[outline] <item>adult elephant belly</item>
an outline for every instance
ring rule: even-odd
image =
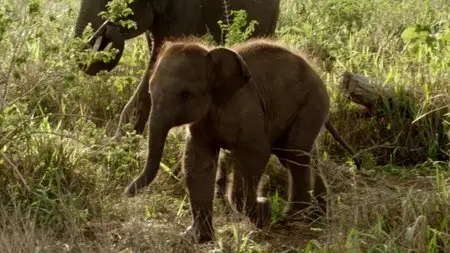
[[[221,31],[217,21],[223,20],[225,16],[222,5],[224,0],[213,0],[207,1],[203,0],[201,1],[194,1],[198,3],[194,3],[187,1],[180,1],[175,5],[168,7],[164,14],[155,18],[152,28],[152,32],[156,45],[167,39],[176,39],[185,36],[201,36],[210,33],[216,42],[221,42]]]
[[[226,0],[226,6],[223,0],[202,0],[195,3],[187,1],[180,1],[175,5],[166,11],[165,15],[155,19],[152,30],[153,34],[157,41],[169,38],[176,38],[182,36],[191,36],[189,35],[201,36],[210,33],[216,42],[222,44],[224,36],[217,21],[221,20],[225,25],[232,21],[231,11],[236,10],[245,10],[247,14],[247,24],[253,20],[258,20],[251,37],[265,36],[273,34],[276,26],[279,13],[279,0]]]
[[[257,20],[258,24],[255,26],[255,30],[252,35],[254,37],[262,36],[266,36],[272,34],[275,30],[279,14],[280,0],[248,0],[244,1],[230,0],[230,9],[235,10],[246,10],[247,14],[247,23],[253,20]]]

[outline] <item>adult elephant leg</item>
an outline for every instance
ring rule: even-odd
[[[266,198],[258,197],[261,179],[270,156],[269,148],[264,148],[266,145],[258,145],[260,146],[242,147],[232,150],[232,155],[235,160],[233,174],[232,186],[229,188],[231,192],[228,195],[230,204],[235,207],[236,211],[243,213],[255,224],[257,228],[262,228],[270,221],[271,207],[270,203]]]
[[[121,127],[128,122],[134,108],[137,108],[136,113],[136,122],[134,125],[134,129],[137,134],[142,134],[149,117],[149,115],[151,108],[151,97],[148,92],[149,84],[149,80],[151,73],[151,68],[156,60],[157,56],[155,52],[156,45],[152,41],[150,30],[145,33],[148,44],[150,56],[143,76],[137,88],[125,106],[121,113],[116,134],[116,136],[121,136]]]
[[[145,126],[148,120],[151,108],[151,97],[148,92],[149,84],[149,80],[151,72],[150,68],[147,68],[141,81],[138,87],[136,93],[137,99],[136,104],[137,106],[135,111],[136,121],[134,125],[134,129],[137,134],[142,134],[145,128]],[[153,64],[151,60],[149,65]]]

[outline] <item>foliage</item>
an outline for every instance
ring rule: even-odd
[[[231,22],[224,24],[224,21],[220,20],[218,22],[220,29],[221,27],[222,33],[226,33],[224,44],[226,46],[231,46],[238,43],[246,41],[251,35],[255,29],[255,25],[258,25],[258,22],[252,19],[249,23],[247,20],[247,13],[243,10],[231,10],[230,12]]]
[[[221,30],[222,36],[225,40],[218,42],[215,41],[211,33],[208,32],[201,37],[202,40],[210,44],[215,45],[221,44],[228,47],[236,44],[244,42],[251,36],[255,29],[255,27],[259,23],[255,20],[251,20],[249,23],[247,19],[247,14],[245,10],[231,10],[224,20],[220,20],[217,22]]]
[[[130,15],[134,14],[132,10],[128,5],[134,2],[134,0],[111,0],[113,1],[109,1],[106,5],[107,7],[107,11],[102,11],[99,15],[103,18],[128,29],[133,28],[137,29],[136,22],[131,20],[125,19],[123,19],[127,17]]]
[[[439,21],[431,25],[422,25],[418,24],[414,25],[410,25],[402,32],[401,37],[405,43],[408,43],[410,47],[417,47],[421,45],[425,45],[430,48],[437,53],[443,51],[447,57],[450,56],[450,27],[449,22]]]

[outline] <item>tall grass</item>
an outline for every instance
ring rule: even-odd
[[[449,250],[448,160],[444,160],[450,149],[446,135],[450,124],[450,115],[444,115],[450,104],[450,8],[447,1],[332,0],[304,1],[282,0],[282,11],[276,35],[283,41],[308,53],[315,60],[317,69],[328,86],[333,102],[330,117],[341,134],[364,158],[364,171],[356,172],[345,163],[350,159],[325,131],[318,141],[314,165],[324,169],[329,187],[329,213],[314,226],[298,223],[282,226],[275,224],[268,230],[257,231],[242,215],[233,214],[220,202],[215,203],[215,224],[218,236],[217,242],[207,245],[193,245],[180,234],[190,223],[189,205],[182,181],[175,179],[168,173],[160,173],[148,191],[131,200],[122,198],[123,188],[142,166],[147,142],[130,132],[119,142],[111,139],[119,114],[143,73],[148,55],[146,42],[143,35],[127,42],[120,64],[112,71],[93,77],[83,74],[77,67],[78,60],[88,56],[79,53],[80,41],[71,38],[79,2],[74,0],[46,1],[3,0],[0,5],[0,127],[0,252],[125,251],[176,252],[295,252],[407,252],[445,252]],[[380,81],[396,91],[395,100],[408,102],[402,108],[386,105],[376,118],[360,118],[338,87],[344,71],[359,73]],[[274,158],[268,167],[266,190],[274,203],[273,221],[279,217],[285,202],[287,175]],[[173,130],[167,141],[163,162],[171,166],[182,149],[182,132]],[[231,45],[246,37],[251,30],[235,31],[242,28],[241,20],[229,27],[231,34],[226,42]],[[403,90],[413,95],[405,98]]]
[[[445,134],[448,129],[448,124],[443,123],[442,110],[435,113],[428,113],[441,107],[448,111],[449,99],[449,72],[450,65],[449,44],[448,3],[444,1],[344,1],[340,0],[296,3],[286,0],[284,6],[293,5],[297,8],[286,8],[287,15],[281,21],[280,35],[282,39],[301,47],[305,47],[314,53],[326,63],[333,65],[333,70],[323,73],[335,100],[334,112],[331,116],[351,144],[361,150],[370,149],[366,154],[382,164],[412,165],[432,159],[443,159],[446,155],[445,146],[448,142]],[[398,105],[402,101],[409,102],[402,97],[401,91],[407,90],[413,97],[406,106],[407,110],[386,106],[383,117],[359,120],[350,111],[349,103],[345,103],[345,98],[337,87],[345,70],[361,74],[385,84],[398,92],[396,99]],[[410,26],[422,29],[430,34],[422,38],[409,39],[403,32]],[[345,132],[346,128],[353,131]]]

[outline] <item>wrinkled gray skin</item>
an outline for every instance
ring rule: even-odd
[[[135,14],[128,18],[137,22],[137,30],[108,25],[105,33],[102,38],[99,50],[104,49],[108,43],[112,42],[113,47],[120,50],[115,59],[108,63],[100,62],[95,62],[89,66],[83,66],[85,72],[90,75],[95,75],[101,70],[111,70],[118,64],[123,51],[124,41],[145,33],[148,42],[150,54],[146,70],[135,92],[124,108],[121,114],[117,136],[121,134],[120,127],[127,122],[135,106],[137,106],[136,119],[134,129],[139,134],[143,133],[149,114],[152,100],[148,94],[148,80],[150,76],[151,69],[164,39],[190,35],[200,36],[206,34],[208,30],[213,36],[216,42],[221,43],[221,32],[216,21],[225,19],[224,0],[136,0],[129,6]],[[228,0],[228,10],[235,10],[242,9],[247,11],[248,20],[257,20],[258,24],[252,36],[259,36],[272,35],[275,30],[279,13],[279,0]],[[79,13],[75,27],[75,36],[80,37],[88,23],[92,23],[94,30],[98,29],[104,21],[97,14],[106,9],[107,0],[82,0]]]
[[[270,203],[259,193],[260,181],[271,153],[276,155],[281,163],[289,172],[289,197],[285,215],[291,216],[309,206],[311,199],[308,190],[313,190],[322,212],[326,210],[326,200],[321,196],[327,192],[323,182],[309,167],[310,159],[309,154],[317,137],[327,120],[329,109],[329,96],[321,79],[305,60],[297,54],[273,43],[261,39],[247,42],[229,49],[218,47],[209,47],[194,41],[175,42],[164,44],[150,81],[150,93],[152,101],[149,132],[148,155],[144,170],[126,189],[127,196],[134,196],[138,190],[150,184],[157,174],[168,131],[174,127],[188,123],[188,131],[183,159],[183,167],[185,171],[193,221],[188,231],[198,243],[214,240],[214,229],[212,225],[212,216],[215,180],[220,149],[229,150],[232,161],[233,174],[232,181],[229,185],[228,199],[236,211],[244,213],[260,229],[270,221]]]

